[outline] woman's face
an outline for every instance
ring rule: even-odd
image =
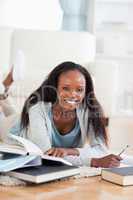
[[[77,70],[69,71],[61,74],[59,78],[57,90],[58,94],[58,98],[60,106],[64,109],[67,110],[74,110],[83,100],[85,96],[86,85],[86,81],[84,75]]]

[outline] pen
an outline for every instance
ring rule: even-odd
[[[122,149],[122,150],[118,155],[120,156],[129,146],[130,145],[126,145],[126,147]]]

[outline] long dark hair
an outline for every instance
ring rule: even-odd
[[[106,121],[101,107],[99,103],[96,98],[94,91],[93,82],[91,77],[89,73],[85,68],[80,65],[73,62],[63,62],[54,68],[45,80],[38,89],[31,94],[25,102],[22,112],[21,117],[21,126],[23,129],[27,129],[29,124],[29,109],[34,105],[40,101],[47,102],[51,102],[53,105],[57,100],[57,94],[56,90],[58,86],[58,81],[61,74],[71,70],[77,70],[82,74],[84,75],[86,82],[86,86],[85,97],[83,101],[84,106],[85,104],[85,109],[89,109],[88,124],[88,128],[87,133],[89,132],[90,124],[91,124],[93,128],[95,133],[95,137],[96,137],[100,136],[104,141],[107,146],[108,137],[107,136],[105,125],[105,121]],[[89,137],[89,135],[86,136]]]

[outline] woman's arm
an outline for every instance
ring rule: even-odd
[[[112,154],[106,156],[105,157],[99,158],[92,158],[91,161],[91,167],[101,167],[106,168],[110,167],[108,168],[114,167],[118,167],[120,164],[120,162],[122,159],[120,156]]]
[[[120,161],[123,159],[121,157],[113,154],[109,154],[109,152],[104,148],[106,147],[101,147],[100,145],[96,145],[92,147],[90,145],[86,145],[84,148],[78,149],[80,153],[79,156],[66,156],[65,158],[74,165],[77,166],[82,166],[84,165],[92,167],[106,167],[104,168],[113,167],[118,167],[120,165]]]
[[[47,120],[44,113],[42,109],[41,103],[35,104],[37,105],[32,106],[29,112],[29,120],[28,135],[28,139],[29,139],[40,147],[43,152],[45,152],[49,149],[51,148],[50,134],[48,129],[47,126]]]
[[[106,155],[107,152],[103,151],[100,147],[97,146],[93,147],[88,146],[79,150],[74,148],[52,148],[47,151],[47,154],[50,155],[60,157],[65,157],[65,159],[66,159],[74,165],[76,166],[80,166],[85,165],[93,167],[106,167],[104,168],[111,167],[117,167],[120,165],[120,161],[123,159],[121,157],[113,154]]]

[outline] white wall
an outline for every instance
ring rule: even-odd
[[[129,23],[129,4],[127,3],[111,3],[106,0],[105,1],[97,3],[96,6],[95,16],[96,20],[96,24],[99,25],[104,22],[118,22]]]
[[[61,25],[62,17],[62,13],[58,0],[0,0],[0,26],[6,26],[18,28],[36,29],[55,30],[59,30]]]

